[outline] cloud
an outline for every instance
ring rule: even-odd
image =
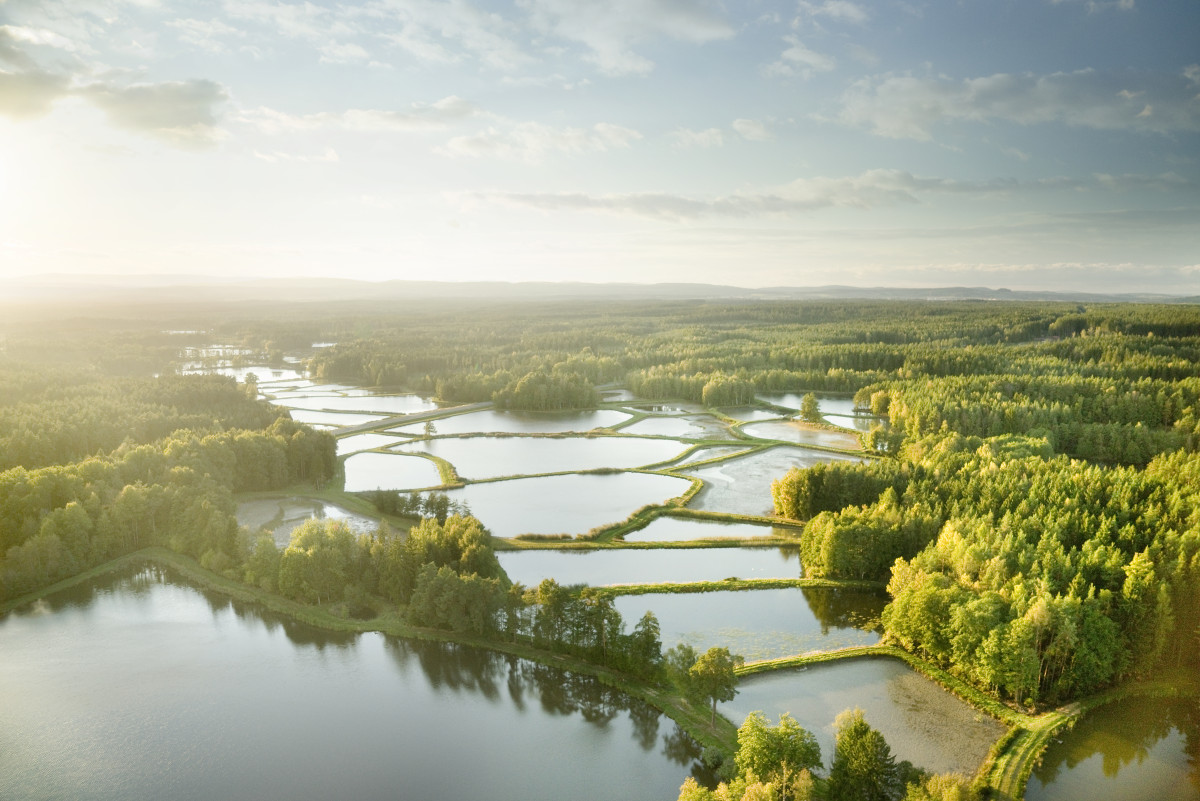
[[[462,0],[443,2],[436,0],[373,0],[354,12],[372,20],[371,31],[420,61],[438,64],[457,63],[463,59],[463,52],[472,55],[488,68],[511,72],[534,61],[513,38],[518,32],[517,26],[499,14],[483,11]]]
[[[321,155],[303,155],[291,154],[279,151],[262,152],[255,149],[253,154],[255,158],[271,163],[291,162],[296,163],[336,163],[341,160],[338,154],[332,147],[327,147]]]
[[[1052,178],[1026,182],[1004,179],[983,182],[916,176],[906,171],[874,168],[853,176],[835,178],[821,177],[796,180],[784,185],[757,192],[741,192],[717,198],[694,198],[666,193],[639,193],[592,195],[581,193],[472,193],[464,197],[474,201],[495,202],[547,211],[587,211],[679,222],[711,217],[747,218],[791,215],[835,207],[866,209],[917,204],[926,196],[945,195],[988,195],[1027,192],[1062,191],[1087,191],[1099,188],[1120,191],[1143,188],[1190,191],[1195,184],[1169,172],[1158,176],[1130,175],[1116,176],[1098,175],[1086,180]]]
[[[240,116],[240,120],[253,126],[264,133],[273,134],[329,128],[361,132],[412,132],[442,130],[454,123],[470,118],[481,112],[476,105],[456,96],[449,96],[431,104],[413,103],[408,110],[398,111],[371,109],[351,109],[340,112],[322,112],[305,115],[293,115],[264,107],[244,112]]]
[[[723,132],[717,128],[711,128],[699,131],[681,128],[674,131],[668,135],[675,147],[680,148],[697,148],[720,147],[724,142]]]
[[[182,42],[209,52],[219,54],[227,52],[227,46],[220,39],[224,37],[245,37],[243,32],[218,20],[200,20],[188,18],[166,21],[166,26],[175,29],[178,37]]]
[[[216,108],[228,100],[228,94],[222,85],[206,80],[191,81],[138,84],[122,87],[99,83],[81,87],[76,93],[104,111],[112,122],[119,127],[147,135],[183,148],[200,148],[212,145],[221,137],[217,127]]]
[[[573,153],[602,152],[617,148],[628,148],[631,142],[643,138],[638,131],[602,122],[589,128],[556,128],[535,122],[523,122],[504,131],[492,126],[476,134],[453,138],[435,152],[446,156],[471,158],[492,157],[533,163],[552,153]]]
[[[766,141],[772,139],[773,135],[764,123],[760,121],[751,119],[736,119],[732,124],[733,129],[745,139],[753,141]]]
[[[69,93],[69,82],[66,77],[35,69],[15,72],[0,70],[0,114],[15,118],[27,118],[40,116],[48,112],[55,102]]]
[[[616,76],[646,74],[653,70],[654,62],[632,50],[636,46],[660,37],[699,44],[731,37],[735,31],[721,13],[718,4],[704,0],[518,0],[518,5],[527,10],[535,27],[542,32],[585,45],[591,51],[585,58],[597,66],[603,73]]]
[[[321,62],[340,64],[359,63],[369,61],[371,55],[362,47],[353,43],[328,42],[318,47]]]
[[[789,35],[784,38],[791,46],[782,53],[779,59],[764,68],[764,72],[769,75],[782,76],[791,76],[798,75],[806,80],[817,72],[824,72],[833,70],[836,63],[832,57],[826,56],[809,49],[795,36]]]
[[[1200,130],[1200,109],[1185,76],[1121,74],[1085,70],[1045,75],[1001,74],[958,81],[942,76],[934,77],[888,74],[860,79],[842,95],[839,119],[849,125],[869,128],[875,135],[930,141],[934,127],[951,122],[1012,122],[1024,125],[1055,123],[1099,129],[1168,133]]]
[[[801,0],[799,7],[801,11],[813,16],[822,16],[836,21],[860,24],[865,22],[870,18],[861,6],[847,0],[826,0],[820,3],[805,2]]]
[[[331,36],[347,36],[354,32],[350,26],[329,9],[306,1],[301,3],[277,3],[258,0],[224,0],[224,10],[231,18],[247,20],[269,26],[286,37],[321,42],[327,41]]]

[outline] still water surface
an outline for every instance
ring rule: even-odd
[[[724,646],[750,660],[769,659],[815,651],[874,644],[879,641],[878,622],[886,598],[881,595],[830,588],[811,587],[745,591],[724,591],[689,594],[651,594],[620,596],[615,606],[625,620],[637,621],[646,610],[652,610],[660,622],[662,642],[666,648],[682,641],[691,644],[699,654],[714,646]]]
[[[1133,698],[1103,706],[1088,714],[1070,731],[1064,733],[1048,747],[1029,780],[1025,796],[1026,801],[1093,801],[1100,798],[1122,799],[1126,801],[1200,801],[1200,699]]]
[[[769,515],[773,513],[771,491],[771,483],[780,478],[792,467],[810,467],[816,464],[837,461],[863,461],[856,457],[795,447],[776,447],[770,449],[686,472],[705,481],[706,486],[689,505],[690,508],[754,515]]]
[[[377,634],[340,635],[314,629],[197,590],[153,569],[103,579],[50,597],[0,621],[0,798],[82,798],[110,801],[221,799],[514,799],[673,799],[699,753],[695,743],[656,711],[593,680],[520,660],[457,646],[406,641]]]
[[[609,427],[629,419],[629,414],[612,410],[569,412],[525,412],[486,410],[456,415],[431,421],[433,430],[441,434],[496,433],[530,434],[549,433],[585,432],[595,428]],[[426,423],[415,423],[393,429],[397,432],[416,435],[424,434]]]
[[[747,677],[740,682],[738,696],[718,707],[738,725],[751,711],[760,710],[774,723],[782,712],[789,712],[800,725],[816,735],[827,768],[833,755],[834,719],[845,709],[862,708],[867,722],[883,734],[897,760],[906,760],[934,772],[958,772],[972,776],[994,741],[1005,731],[1004,725],[972,708],[899,660],[879,657],[854,659]]]
[[[497,552],[497,557],[511,580],[532,587],[547,578],[553,578],[561,585],[584,584],[599,586],[615,584],[678,583],[717,581],[730,577],[745,578],[799,578],[801,571],[798,548],[757,547],[747,548],[716,548],[622,549],[587,550],[534,550]]]
[[[668,440],[605,436],[556,438],[536,437],[487,437],[447,438],[405,443],[397,446],[396,450],[434,455],[452,463],[461,477],[472,479],[496,478],[505,476],[589,470],[603,468],[634,468],[666,461],[678,456],[687,448],[686,444]]]
[[[643,528],[625,535],[623,539],[628,542],[670,542],[715,539],[750,539],[764,537],[799,538],[800,528],[763,526],[749,523],[731,523],[671,517],[664,515],[655,519]]]

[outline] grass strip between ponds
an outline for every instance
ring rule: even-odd
[[[711,711],[704,704],[698,707],[671,690],[645,683],[625,674],[567,655],[544,650],[531,645],[414,626],[395,613],[366,620],[341,618],[321,608],[301,604],[207,570],[192,559],[165,548],[156,546],[128,554],[48,587],[0,605],[0,615],[19,608],[43,596],[136,564],[150,562],[172,569],[193,584],[243,602],[253,603],[311,626],[348,633],[376,632],[403,638],[454,643],[512,655],[568,671],[589,675],[651,705],[676,722],[702,746],[731,756],[736,749],[736,726],[719,713],[714,724],[710,722]]]

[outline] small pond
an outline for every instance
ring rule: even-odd
[[[657,436],[698,439],[730,438],[726,427],[714,418],[709,417],[707,426],[696,419],[664,417],[662,418],[647,418],[619,429],[621,433],[646,436]]]
[[[782,712],[789,712],[800,725],[815,734],[827,769],[832,759],[835,717],[845,709],[861,708],[868,723],[883,734],[897,760],[907,760],[934,773],[956,772],[972,776],[996,739],[1007,730],[1003,724],[971,707],[901,661],[881,656],[844,660],[746,677],[740,682],[738,696],[718,708],[739,725],[751,711],[761,710],[773,724]]]
[[[800,528],[775,527],[745,523],[730,523],[664,516],[655,519],[643,528],[625,535],[623,539],[629,542],[671,542],[714,539],[749,539],[762,537],[799,538]]]
[[[1025,795],[1026,801],[1095,801],[1099,799],[1121,799],[1125,801],[1200,801],[1200,698],[1175,699],[1138,697],[1108,704],[1089,713],[1071,730],[1060,734],[1047,748],[1029,780]]]
[[[399,395],[368,395],[355,396],[335,395],[316,395],[275,398],[270,402],[294,408],[381,413],[388,415],[408,414],[440,408],[431,399],[413,394]]]
[[[779,418],[782,415],[778,412],[745,405],[744,407],[725,407],[718,410],[723,414],[738,421],[759,421]]]
[[[374,518],[352,512],[338,505],[316,499],[296,498],[279,498],[275,499],[257,499],[238,503],[237,518],[239,525],[247,526],[252,532],[264,527],[268,527],[277,546],[283,548],[289,544],[292,530],[309,519],[336,519],[345,521],[352,530],[361,533],[375,532],[379,522]]]
[[[747,578],[799,578],[801,573],[798,548],[759,547],[755,548],[704,548],[500,551],[496,555],[511,580],[532,587],[547,578],[553,578],[561,585],[585,584],[596,586],[617,584],[680,583],[723,580],[728,577]]]
[[[290,416],[294,420],[301,423],[326,425],[336,427],[354,426],[385,419],[388,415],[316,411],[305,409],[289,409]]]
[[[768,659],[851,646],[873,645],[881,639],[877,629],[880,615],[887,599],[881,594],[833,588],[806,588],[799,588],[693,593],[651,594],[619,596],[616,606],[624,619],[635,621],[648,609],[654,612],[661,626],[661,640],[665,648],[683,642],[690,644],[700,653],[714,646],[726,647],[750,660]]]
[[[857,416],[830,414],[825,414],[821,417],[830,424],[858,431],[868,432],[877,426],[885,424],[885,419],[872,416]]]
[[[470,485],[446,491],[452,500],[467,503],[472,513],[498,537],[512,537],[524,533],[547,534],[581,534],[598,526],[620,522],[644,505],[664,502],[686,492],[691,483],[683,479],[652,474],[630,473],[609,474],[574,474],[516,479]],[[357,459],[372,454],[363,454],[349,459]]]
[[[396,447],[400,451],[425,453],[439,457],[453,464],[461,478],[480,479],[529,474],[579,471],[603,468],[628,469],[671,460],[686,449],[686,444],[673,441],[627,437],[604,436],[557,438],[533,437],[484,437],[450,438],[405,443]]]
[[[244,382],[248,374],[254,374],[260,382],[277,381],[292,381],[303,379],[304,372],[288,368],[280,368],[261,365],[253,365],[241,367],[201,368],[195,368],[183,370],[183,374],[216,374],[234,377],[239,382]]]
[[[421,457],[385,453],[365,452],[347,457],[344,463],[345,477],[345,490],[349,492],[361,492],[379,489],[415,489],[441,485],[442,481],[437,466],[433,461]]]
[[[689,504],[689,508],[755,515],[769,515],[773,513],[771,482],[780,478],[792,467],[809,467],[819,463],[838,461],[863,461],[856,457],[792,447],[777,447],[686,472],[705,481],[707,486]]]
[[[610,427],[630,418],[628,414],[613,410],[600,410],[573,412],[527,412],[484,410],[433,420],[434,432],[440,434],[501,433],[526,434],[584,432],[597,428]],[[421,435],[425,433],[425,423],[415,423],[392,430],[402,433]]]
[[[845,395],[828,395],[820,393],[815,393],[818,401],[818,409],[823,414],[855,415],[856,413],[853,397]],[[756,396],[759,400],[779,406],[799,411],[802,407],[803,397],[808,393],[762,393]]]
[[[743,432],[755,437],[792,442],[803,445],[812,445],[857,450],[861,448],[858,438],[853,434],[817,428],[796,421],[770,421],[750,424],[742,427]]]
[[[386,447],[407,441],[399,437],[376,433],[362,433],[339,438],[336,443],[337,455],[341,456],[359,451]]]

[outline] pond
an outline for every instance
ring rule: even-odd
[[[155,569],[102,579],[55,595],[0,620],[0,750],[3,754],[3,791],[6,798],[86,798],[101,801],[197,801],[222,798],[322,799],[479,798],[520,801],[532,798],[640,799],[655,801],[674,798],[700,752],[695,743],[655,710],[590,678],[499,655],[451,645],[408,641],[376,634],[346,635],[317,630],[192,588]]]
[[[686,472],[691,475],[706,481],[706,486],[689,504],[689,508],[754,515],[769,515],[773,513],[771,483],[780,478],[792,467],[809,467],[819,463],[838,461],[863,461],[856,457],[792,447],[777,447]]]
[[[1099,798],[1118,798],[1124,801],[1200,801],[1200,698],[1177,699],[1137,697],[1108,704],[1090,712],[1071,730],[1063,733],[1047,748],[1029,780],[1025,795],[1026,801],[1094,801]]]
[[[345,479],[344,489],[348,492],[361,492],[379,489],[413,489],[440,486],[442,482],[437,466],[433,461],[420,457],[385,453],[365,452],[347,457],[344,463]]]
[[[871,416],[826,414],[821,416],[825,421],[833,425],[864,432],[868,432],[877,426],[884,425],[886,421],[882,418]]]
[[[314,394],[289,397],[276,397],[270,401],[275,404],[295,408],[382,413],[388,415],[407,414],[438,409],[438,405],[429,398],[411,394],[399,395],[318,395]]]
[[[798,538],[801,529],[784,527],[775,527],[746,523],[728,523],[673,517],[664,515],[655,519],[643,528],[625,535],[623,539],[629,542],[671,542],[716,539],[750,539],[763,537]]]
[[[581,534],[598,526],[620,522],[644,505],[664,502],[686,492],[691,483],[676,477],[637,473],[575,474],[517,479],[469,485],[446,493],[452,500],[467,503],[471,511],[496,537],[512,537],[524,533],[545,534]],[[349,459],[357,459],[371,454],[363,454]]]
[[[698,439],[728,439],[732,438],[725,425],[711,416],[705,416],[705,419],[668,417],[656,418],[647,418],[621,428],[620,433],[647,436],[659,436]]]
[[[336,519],[345,521],[351,529],[359,533],[370,533],[377,529],[379,520],[352,512],[338,505],[320,500],[303,498],[270,498],[239,502],[237,509],[237,520],[239,525],[247,526],[253,533],[261,528],[268,528],[277,546],[283,548],[289,544],[292,530],[309,519]]]
[[[354,426],[385,419],[388,415],[317,411],[305,409],[288,409],[291,419],[301,423],[339,427]]]
[[[843,660],[745,677],[739,684],[738,696],[718,708],[739,725],[751,711],[760,710],[774,724],[782,712],[789,712],[800,725],[815,734],[827,769],[832,759],[835,717],[845,709],[861,708],[868,723],[883,734],[898,762],[903,759],[932,772],[956,772],[972,776],[996,739],[1006,730],[1004,725],[968,705],[899,660],[880,656]]]
[[[397,450],[435,455],[453,464],[461,477],[475,479],[542,473],[567,472],[606,468],[633,468],[671,460],[688,448],[685,444],[668,440],[606,436],[596,437],[544,438],[540,437],[479,437],[438,439],[400,444]]]
[[[571,412],[525,412],[487,410],[456,415],[431,421],[437,434],[501,433],[526,434],[584,432],[596,428],[609,427],[629,419],[630,415],[614,410],[602,410]],[[392,430],[397,432],[418,435],[425,434],[425,423],[415,423]]]
[[[182,374],[216,374],[234,377],[237,382],[244,382],[248,374],[254,374],[260,382],[277,381],[292,381],[303,379],[305,372],[287,368],[280,368],[261,365],[253,365],[240,367],[202,368],[194,368],[182,370]]]
[[[777,419],[782,415],[778,412],[750,406],[742,407],[724,407],[719,410],[722,414],[739,421],[758,421],[762,420]]]
[[[818,409],[823,414],[855,415],[856,413],[853,397],[848,395],[830,395],[815,393],[818,401]],[[761,393],[755,397],[759,400],[779,406],[799,411],[802,406],[803,398],[806,393]]]
[[[386,447],[403,443],[408,441],[396,436],[376,433],[363,433],[339,438],[336,442],[337,455],[341,456],[363,450]]]
[[[660,622],[662,644],[667,648],[681,641],[692,645],[700,654],[712,646],[724,646],[750,660],[769,659],[852,646],[872,645],[879,641],[879,617],[887,599],[879,594],[835,588],[805,588],[690,593],[627,595],[616,598],[616,606],[624,619],[636,622],[647,609],[653,611]]]
[[[699,448],[680,461],[684,464],[691,464],[716,458],[724,458],[740,453],[746,453],[749,449],[743,446],[715,446],[706,448]]]
[[[832,431],[813,427],[800,422],[790,421],[770,421],[750,424],[742,427],[743,432],[752,436],[766,439],[781,440],[804,445],[812,445],[857,450],[861,448],[857,436],[846,432]]]
[[[585,584],[599,586],[616,584],[681,583],[722,580],[728,577],[749,578],[799,578],[801,573],[798,548],[759,547],[755,548],[720,548],[618,549],[584,550],[534,550],[497,552],[497,557],[511,580],[533,588],[545,578],[553,578],[561,585]]]

